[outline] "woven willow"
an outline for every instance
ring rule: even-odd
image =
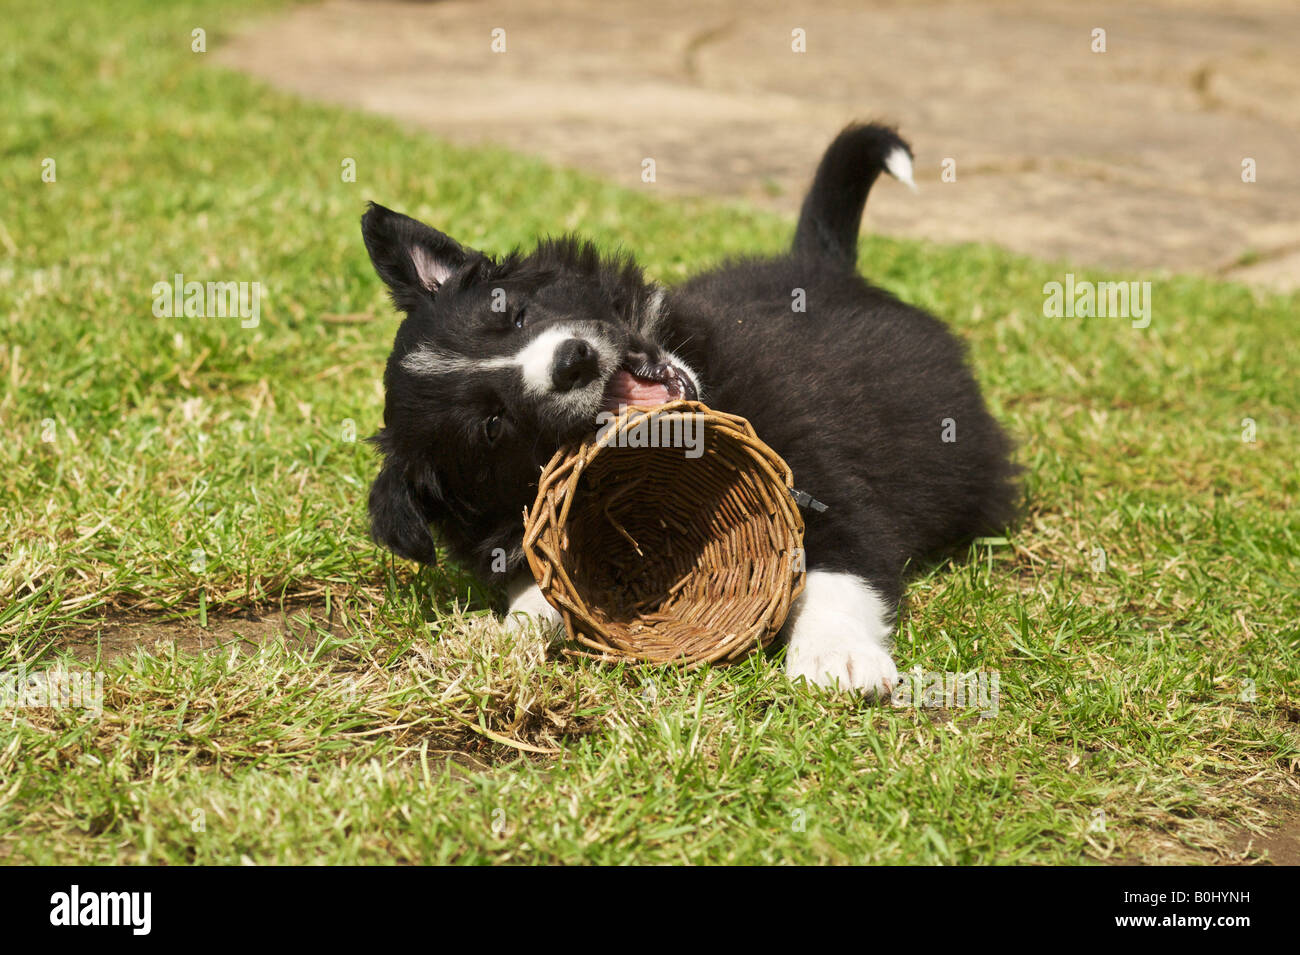
[[[654,662],[731,663],[775,638],[804,582],[802,553],[803,519],[790,491],[794,480],[787,464],[758,438],[746,419],[713,411],[696,402],[677,401],[648,410],[632,408],[580,445],[559,450],[543,471],[535,504],[525,516],[524,554],[544,596],[560,613],[570,636],[602,658],[632,658]],[[627,447],[650,432],[666,437],[691,424],[702,441],[703,455],[691,458],[682,446]]]

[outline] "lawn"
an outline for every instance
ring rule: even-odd
[[[726,669],[609,668],[500,631],[488,611],[498,596],[449,564],[418,571],[369,542],[364,500],[377,460],[363,439],[381,424],[382,368],[397,321],[361,244],[357,220],[368,198],[405,211],[493,252],[566,228],[636,251],[651,275],[670,284],[727,255],[781,249],[793,223],[743,206],[630,191],[502,151],[458,149],[377,118],[302,102],[217,67],[191,48],[191,30],[205,28],[208,51],[262,4],[4,4],[0,53],[0,671],[102,673],[103,709],[0,707],[0,861],[51,863],[557,862],[944,863],[1223,861],[1256,857],[1249,839],[1295,804],[1300,763],[1300,535],[1296,317],[1300,300],[1193,277],[1111,275],[1019,258],[992,248],[866,239],[860,265],[874,281],[947,319],[965,339],[993,410],[1016,437],[1026,473],[1027,516],[1002,543],[924,570],[910,588],[896,649],[901,670],[998,675],[998,707],[890,706],[790,686],[775,655]],[[1115,318],[1044,318],[1043,286],[1072,272],[1080,279],[1152,280],[1150,327]],[[188,280],[260,282],[260,320],[155,316],[155,285],[180,273]]]

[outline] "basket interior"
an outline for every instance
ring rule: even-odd
[[[742,460],[709,451],[699,458],[686,458],[680,448],[630,448],[610,446],[592,459],[577,483],[567,525],[566,569],[593,617],[616,642],[668,660],[694,645],[714,644],[733,634],[750,636],[770,619],[771,587],[768,581],[786,574],[789,546],[773,523],[771,503],[764,496],[772,492]]]

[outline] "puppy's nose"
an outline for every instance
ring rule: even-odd
[[[555,349],[552,365],[552,385],[555,391],[566,391],[585,386],[594,380],[599,375],[599,363],[594,349],[583,339],[572,338],[563,342]]]

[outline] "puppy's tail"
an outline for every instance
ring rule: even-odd
[[[804,201],[793,244],[795,255],[829,259],[850,269],[856,268],[857,239],[862,215],[870,188],[883,170],[915,190],[912,174],[912,153],[908,144],[891,128],[877,124],[853,124],[844,129],[831,144],[822,158],[811,188]]]

